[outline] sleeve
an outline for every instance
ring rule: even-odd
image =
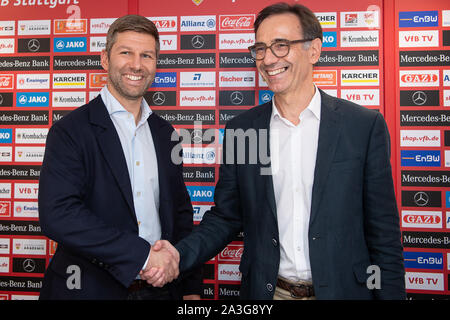
[[[72,252],[92,262],[99,261],[110,274],[126,287],[135,279],[149,253],[150,247],[149,243],[132,232],[125,232],[108,224],[87,208],[83,200],[88,189],[88,179],[82,149],[74,136],[58,122],[49,131],[46,145],[46,149],[40,175],[38,200],[40,224],[44,234]]]
[[[399,223],[399,216],[396,202],[390,162],[390,146],[388,129],[382,115],[378,113],[373,126],[369,141],[366,158],[364,180],[364,225],[367,245],[369,250],[372,264],[380,268],[381,289],[375,290],[375,294],[378,299],[406,299],[404,279],[403,251]]]

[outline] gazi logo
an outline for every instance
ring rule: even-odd
[[[16,106],[19,107],[48,107],[49,105],[49,93],[47,92],[21,92],[16,94]]]
[[[0,144],[8,144],[12,143],[12,129],[0,128]]]
[[[86,52],[87,50],[87,41],[86,37],[67,37],[61,38],[63,37],[59,38],[54,38],[54,52]]]

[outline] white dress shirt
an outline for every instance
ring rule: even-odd
[[[161,228],[159,216],[159,189],[157,159],[152,136],[147,120],[152,112],[145,99],[142,100],[141,107],[141,117],[137,125],[134,116],[123,107],[108,90],[105,85],[100,94],[118,134],[126,161],[132,189],[134,206],[138,222],[139,230],[139,236],[145,239],[152,245],[161,238]]]
[[[311,200],[318,141],[321,105],[320,91],[315,87],[315,93],[309,104],[300,115],[300,123],[295,125],[280,115],[273,98],[272,114],[270,124],[270,144],[273,181],[277,212],[278,226],[279,230],[280,256],[279,276],[294,281],[312,279],[309,255],[308,238],[309,222],[311,207]]]

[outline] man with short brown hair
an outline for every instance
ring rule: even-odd
[[[54,124],[49,131],[39,185],[39,208],[40,224],[45,235],[57,242],[59,246],[46,271],[40,299],[127,299],[134,300],[155,299],[200,299],[201,273],[196,271],[179,275],[177,254],[164,250],[154,251],[153,246],[157,240],[169,241],[176,243],[190,232],[193,226],[193,210],[182,176],[182,165],[176,165],[171,160],[171,153],[177,142],[172,140],[173,126],[152,112],[143,97],[154,80],[159,49],[159,36],[155,25],[143,16],[128,15],[115,20],[108,32],[106,49],[101,54],[102,65],[108,73],[107,84],[95,99],[73,111]],[[156,276],[162,280],[149,284],[141,279],[139,273],[156,266],[160,268]],[[162,285],[177,278],[176,282]]]

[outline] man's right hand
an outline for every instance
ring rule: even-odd
[[[168,240],[159,240],[151,247],[149,260],[145,268],[140,273],[140,278],[155,287],[161,287],[177,278],[179,274],[179,265],[180,257],[178,252]]]

